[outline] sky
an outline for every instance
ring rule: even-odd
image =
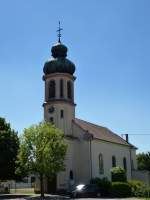
[[[42,80],[43,70],[43,65],[51,56],[51,48],[57,41],[57,34],[58,22],[60,19],[63,30],[62,33],[62,41],[68,48],[68,58],[75,63],[76,67],[75,95],[76,109],[76,117],[107,127],[119,135],[124,134],[129,134],[129,141],[138,147],[138,152],[145,152],[150,151],[150,47],[150,0],[110,0],[65,0],[61,1],[43,0],[0,0],[0,116],[5,118],[18,133],[22,134],[24,128],[28,127],[43,120],[44,84]]]

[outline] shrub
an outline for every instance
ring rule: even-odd
[[[111,196],[114,197],[130,197],[131,195],[131,188],[130,184],[123,182],[112,182],[111,191]]]
[[[111,170],[112,182],[126,182],[127,181],[126,172],[123,168],[119,167],[113,167]]]
[[[108,196],[109,196],[111,187],[111,183],[106,177],[101,179],[97,177],[98,178],[95,178],[91,179],[90,183],[92,184],[96,184],[100,187],[101,193],[101,194],[103,197]]]
[[[147,186],[144,182],[137,180],[131,180],[127,182],[130,184],[132,193],[132,196],[139,197],[149,197],[150,191],[150,187]]]
[[[8,194],[10,192],[8,187],[4,187],[6,186],[0,184],[0,194]]]

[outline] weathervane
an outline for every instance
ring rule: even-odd
[[[61,43],[60,39],[61,37],[61,30],[63,30],[60,26],[60,20],[59,22],[59,26],[57,31],[55,32],[59,32],[58,33],[57,37],[58,35],[58,42]]]

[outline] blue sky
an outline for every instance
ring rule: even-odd
[[[0,116],[5,117],[18,132],[22,134],[23,128],[30,126],[32,124],[37,123],[43,119],[43,110],[42,105],[44,98],[44,84],[42,80],[43,68],[44,63],[51,55],[50,50],[52,45],[56,43],[57,39],[56,31],[59,19],[63,27],[62,36],[62,41],[69,49],[68,58],[76,64],[75,100],[77,104],[76,111],[76,117],[93,122],[109,128],[119,134],[139,134],[137,135],[129,135],[130,142],[139,148],[139,152],[146,151],[150,151],[150,135],[145,135],[150,133],[150,62],[150,4],[150,0],[112,0],[94,0],[90,1],[72,0],[55,1],[45,0],[0,0],[0,92],[1,96],[0,101]]]

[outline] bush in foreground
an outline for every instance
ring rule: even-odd
[[[132,180],[128,181],[128,182],[131,187],[132,195],[132,196],[139,197],[149,197],[150,193],[150,187],[147,186],[144,182],[137,180]]]
[[[114,167],[111,169],[112,181],[113,182],[126,182],[127,181],[126,172],[123,168],[119,167]]]
[[[110,195],[111,193],[111,197],[130,197],[131,195],[131,188],[130,184],[123,182],[112,182],[111,190]]]

